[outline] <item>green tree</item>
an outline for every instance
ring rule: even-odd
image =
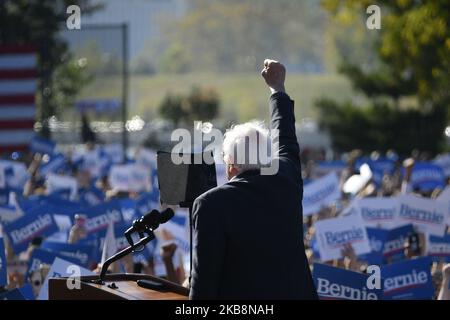
[[[359,149],[368,153],[374,150],[383,151],[394,149],[401,154],[405,155],[410,153],[413,149],[425,150],[435,153],[442,149],[443,145],[440,139],[442,135],[442,125],[445,121],[446,111],[442,108],[436,108],[426,113],[416,109],[398,110],[388,103],[384,102],[378,102],[362,107],[349,102],[339,104],[329,99],[321,99],[316,103],[321,112],[321,123],[331,134],[335,148],[339,151],[349,151],[353,149]]]
[[[89,83],[93,80],[93,76],[86,71],[86,65],[83,60],[69,59],[56,67],[53,76],[53,87],[54,93],[52,96],[52,103],[55,107],[53,112],[58,115],[62,114],[68,108],[73,106],[78,93]]]
[[[205,88],[193,87],[189,93],[185,95],[177,95],[169,93],[163,100],[159,107],[160,116],[173,121],[176,126],[182,121],[189,123],[195,121],[201,121],[212,120],[218,115],[220,103],[217,93],[213,88]]]
[[[189,112],[188,113],[191,121],[200,120],[209,120],[213,119],[218,115],[219,107],[219,98],[216,91],[211,88],[204,88],[194,87],[191,91],[187,98],[188,108]]]
[[[160,105],[159,110],[160,115],[165,119],[169,119],[173,121],[175,125],[178,125],[181,119],[183,119],[186,115],[186,114],[182,107],[182,97],[178,95],[174,95],[169,92],[164,98]]]
[[[80,73],[83,69],[74,65],[67,51],[67,44],[57,36],[60,29],[64,25],[67,18],[66,8],[70,5],[76,5],[80,6],[82,14],[88,14],[94,10],[98,9],[101,5],[93,5],[91,0],[2,0],[0,4],[0,44],[20,44],[35,45],[38,51],[38,87],[37,106],[39,117],[44,126],[42,134],[49,137],[48,119],[58,111],[61,102],[67,102],[81,89],[80,82],[82,77]]]
[[[350,79],[354,87],[360,92],[370,98],[370,104],[366,106],[358,106],[349,102],[340,104],[330,100],[320,100],[317,104],[321,114],[321,124],[330,131],[335,147],[340,150],[347,150],[356,147],[364,149],[385,149],[394,146],[405,154],[416,148],[433,152],[442,150],[444,139],[443,131],[446,125],[450,100],[450,18],[450,2],[441,0],[434,1],[388,0],[376,2],[381,6],[382,18],[382,28],[378,32],[365,29],[366,8],[373,2],[359,1],[323,0],[324,5],[333,15],[336,21],[345,16],[355,16],[366,33],[377,33],[373,40],[372,50],[376,53],[378,61],[369,67],[360,62],[359,64],[344,56],[339,70]]]

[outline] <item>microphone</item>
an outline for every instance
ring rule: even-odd
[[[159,225],[164,223],[170,220],[174,216],[174,212],[171,208],[167,208],[161,212],[155,209],[152,210],[148,213],[144,215],[140,218],[133,221],[132,226],[125,231],[125,236],[131,246],[135,246],[131,237],[131,234],[137,232],[140,238],[145,237],[144,232],[149,234],[158,228]]]
[[[158,224],[160,212],[154,209],[137,219],[133,220],[132,226],[126,231],[135,232],[143,232],[147,230],[147,228],[153,229],[152,227]]]
[[[170,208],[168,208],[159,213],[157,210],[153,210],[149,213],[145,215],[141,218],[142,222],[141,222],[144,226],[148,227],[152,230],[155,230],[161,224],[165,223],[171,219],[174,215],[174,211]]]
[[[174,215],[174,213],[173,209],[169,208],[165,208],[160,214],[160,224],[165,223],[171,219]]]
[[[104,262],[98,280],[94,280],[95,283],[103,284],[107,270],[111,263],[122,258],[130,253],[140,251],[144,249],[144,246],[155,238],[153,231],[158,228],[159,225],[168,221],[174,216],[174,212],[170,207],[160,212],[154,209],[140,218],[135,220],[130,228],[126,230],[124,234],[130,246],[118,252]],[[140,235],[140,240],[135,244],[131,236],[135,231]],[[147,237],[143,234],[147,232]]]

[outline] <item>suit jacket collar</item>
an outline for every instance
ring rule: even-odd
[[[253,176],[255,176],[260,174],[260,170],[258,169],[250,169],[252,170],[247,170],[235,176],[231,179],[230,178],[230,182],[231,182],[242,180],[246,180],[244,179]]]

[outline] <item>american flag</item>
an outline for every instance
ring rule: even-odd
[[[37,56],[35,48],[31,46],[10,46],[0,45],[0,153],[23,150],[27,148],[30,141],[34,134],[33,129],[36,113],[35,100],[35,96],[37,85]]]

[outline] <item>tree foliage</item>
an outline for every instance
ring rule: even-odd
[[[163,100],[159,108],[159,111],[162,117],[172,120],[176,126],[182,121],[186,123],[194,121],[202,121],[214,119],[218,115],[220,102],[216,91],[211,88],[203,88],[193,87],[189,93],[185,95],[175,94],[168,93]]]
[[[321,122],[330,132],[336,148],[340,150],[347,150],[357,146],[363,149],[386,149],[392,146],[405,153],[415,148],[436,152],[442,148],[450,101],[450,2],[442,0],[432,1],[393,0],[377,1],[381,8],[382,29],[378,31],[365,30],[367,34],[373,32],[377,33],[371,49],[376,53],[378,62],[369,68],[362,63],[355,63],[344,56],[339,70],[350,79],[356,89],[371,99],[369,106],[357,106],[350,102],[340,104],[329,100],[322,100],[317,103],[321,114]],[[345,16],[357,16],[361,22],[366,17],[365,10],[371,1],[359,1],[323,0],[324,5],[333,15],[337,22]],[[365,28],[365,24],[361,23],[360,28]]]
[[[348,151],[354,149],[359,149],[368,153],[374,150],[383,151],[394,149],[401,154],[406,155],[414,149],[425,150],[435,154],[444,148],[443,140],[437,138],[442,136],[442,128],[446,122],[446,109],[440,107],[424,113],[417,109],[397,110],[385,102],[376,102],[363,108],[349,102],[338,104],[328,99],[321,99],[316,103],[321,112],[321,124],[331,132],[334,145],[339,151]]]

